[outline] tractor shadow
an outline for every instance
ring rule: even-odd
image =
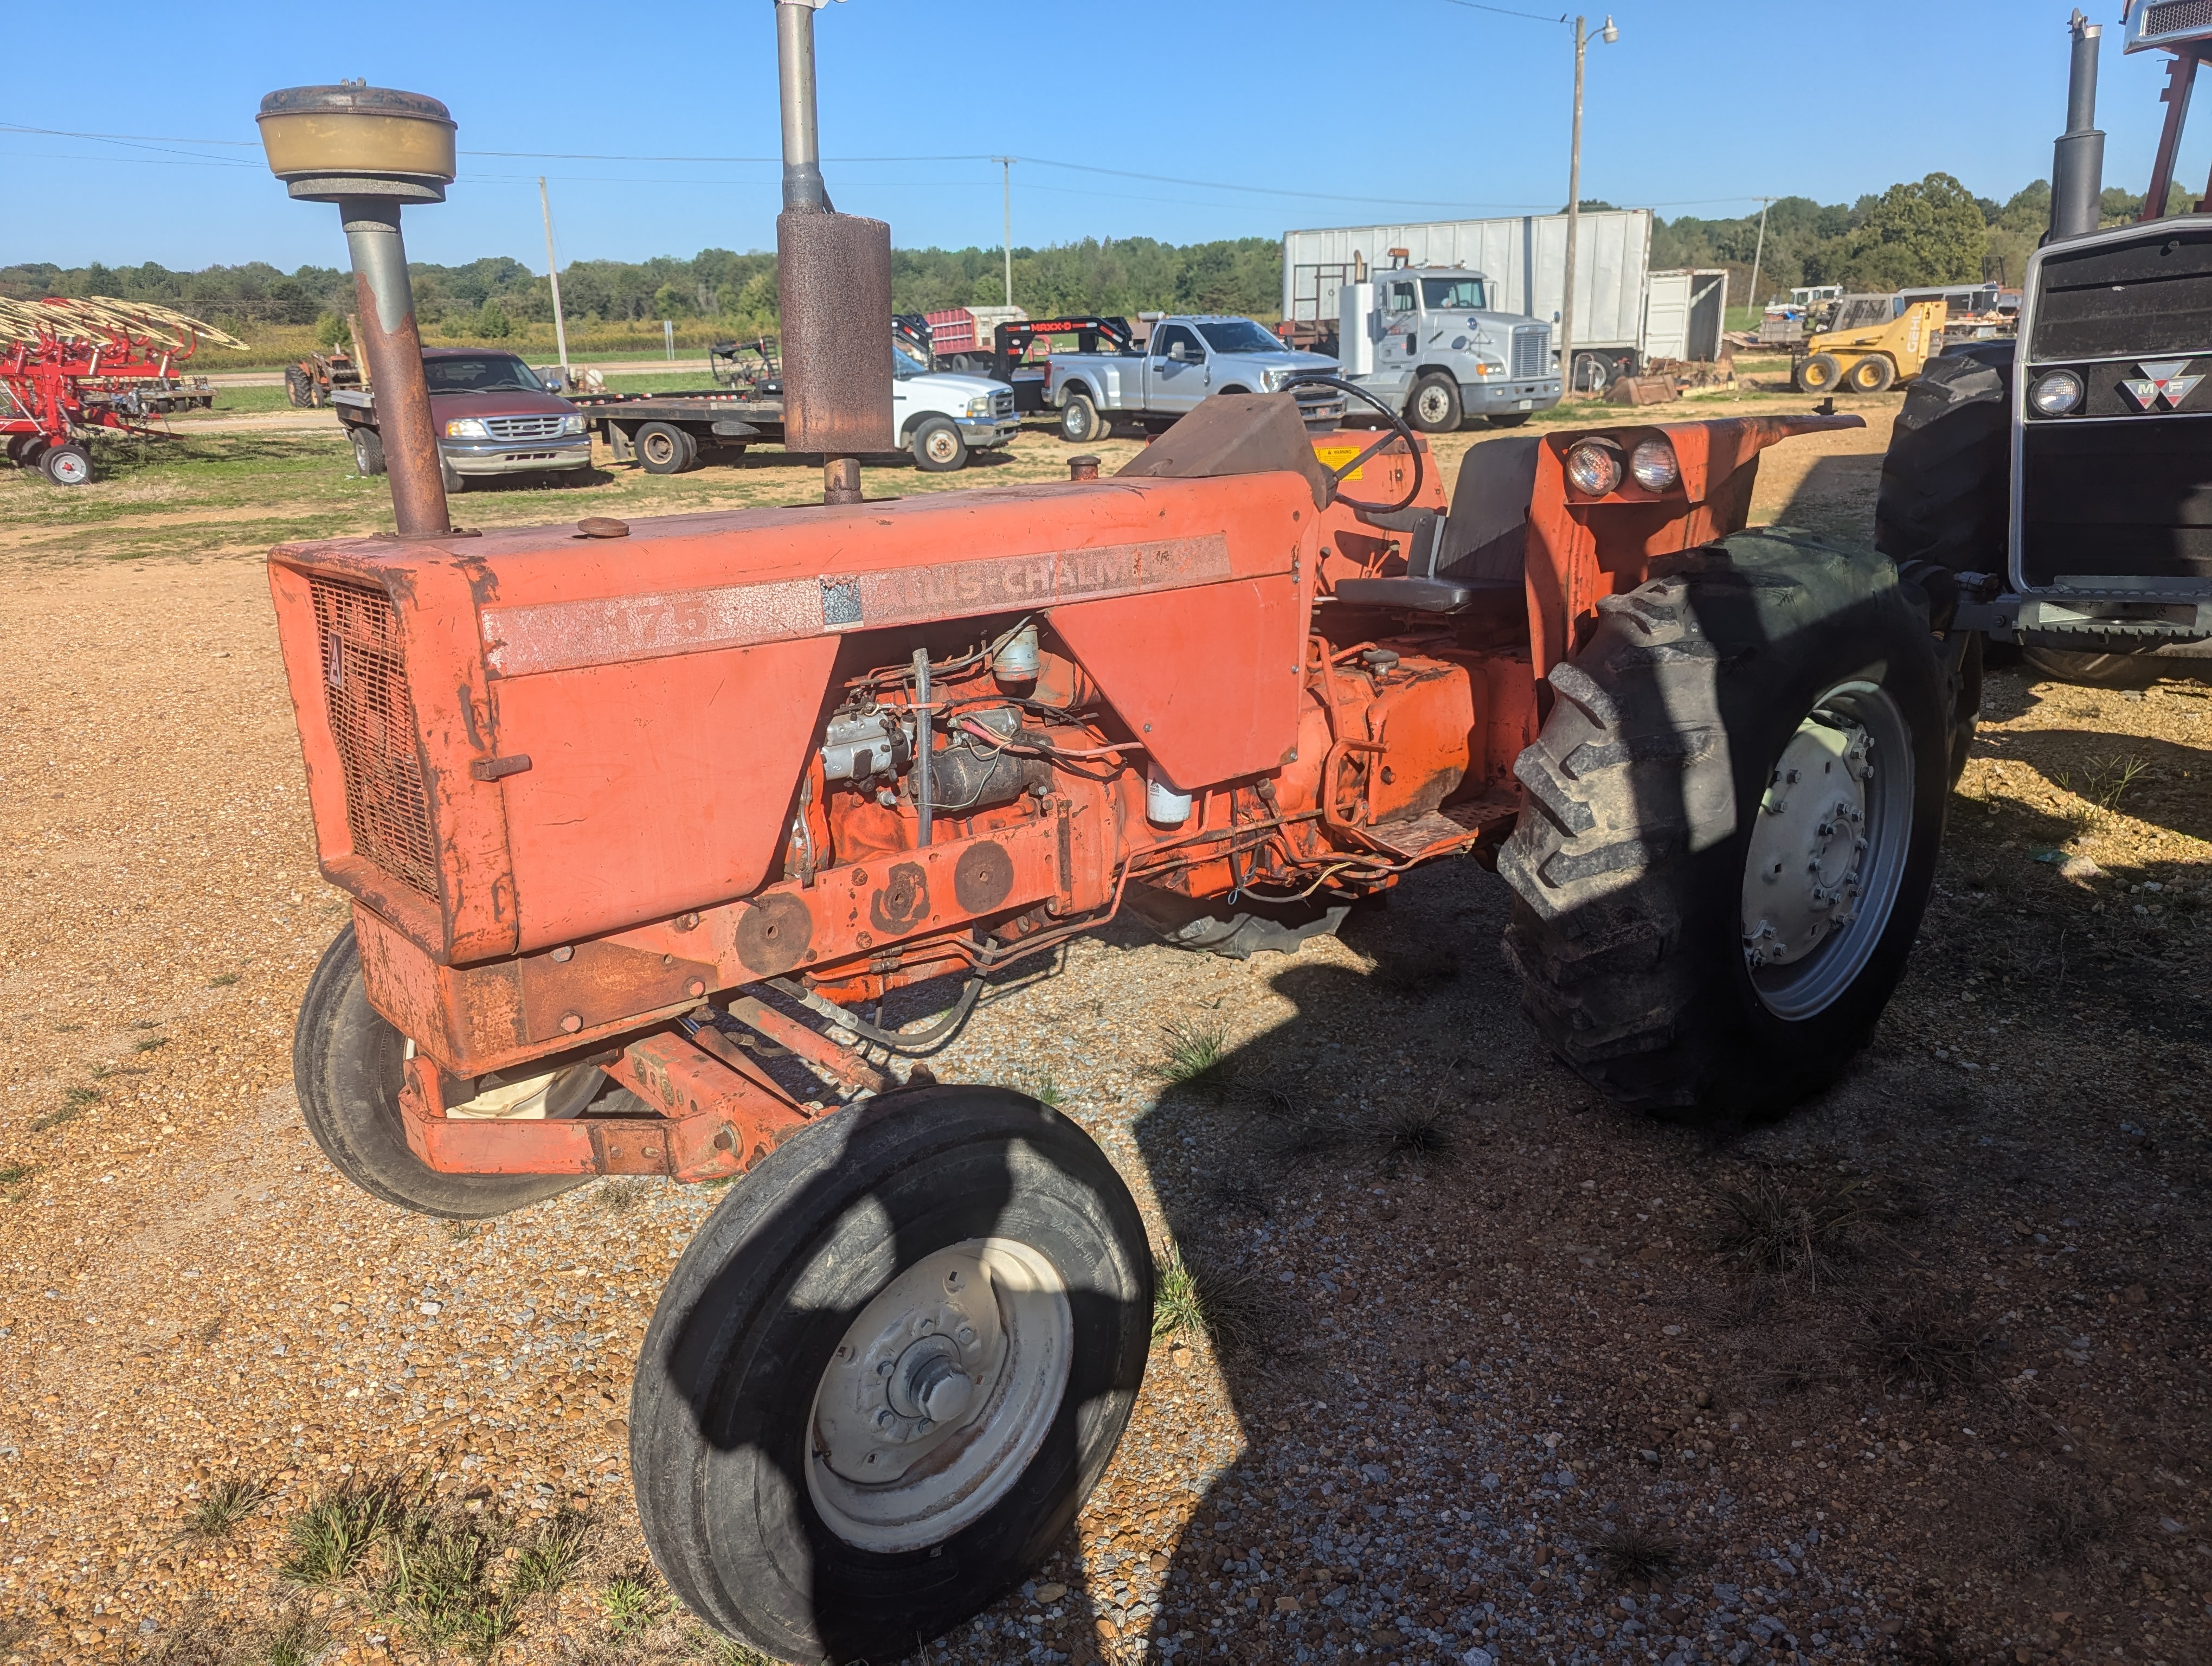
[[[1851,547],[1871,547],[1875,535],[1874,509],[1883,458],[1879,453],[1863,454],[1831,454],[1814,459],[1774,520],[1777,525],[1802,528],[1821,538]]]

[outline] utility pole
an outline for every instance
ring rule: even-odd
[[[1008,307],[1012,306],[1011,240],[1011,166],[1017,159],[1011,156],[999,156],[991,159],[1001,164],[1004,184],[1004,216],[1005,301]]]
[[[1763,305],[1757,299],[1759,276],[1763,258],[1763,248],[1769,206],[1774,199],[1763,197],[1753,266],[1752,271],[1748,304],[1756,310]]]
[[[548,257],[552,307],[556,336],[556,344],[564,384],[572,380],[565,337],[565,325],[545,176],[540,176],[538,179]]]
[[[1573,354],[1580,192],[1580,173],[1586,52],[1589,37],[1583,15],[1574,19],[1575,64],[1570,185],[1560,352],[1560,361],[1565,392],[1573,393]],[[1618,28],[1608,14],[1598,38],[1609,45],[1620,38]]]

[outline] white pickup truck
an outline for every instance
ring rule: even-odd
[[[1166,316],[1157,322],[1143,351],[1054,354],[1049,356],[1046,398],[1058,411],[1060,434],[1071,443],[1090,443],[1107,434],[1118,416],[1154,429],[1170,426],[1212,393],[1280,392],[1301,374],[1339,374],[1336,360],[1287,348],[1263,326],[1249,319],[1223,315]],[[1336,389],[1308,385],[1293,390],[1305,421],[1314,428],[1336,428],[1345,416],[1346,397]]]

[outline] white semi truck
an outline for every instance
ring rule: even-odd
[[[1567,217],[1557,215],[1290,231],[1283,240],[1283,315],[1287,338],[1317,341],[1328,351],[1342,315],[1340,291],[1344,284],[1398,264],[1483,274],[1490,309],[1551,325],[1555,354],[1564,308]],[[1649,269],[1653,218],[1649,210],[1592,210],[1579,216],[1571,387],[1580,393],[1600,390],[1656,361],[1712,362],[1721,356],[1728,295],[1727,273],[1711,269],[1655,272]]]

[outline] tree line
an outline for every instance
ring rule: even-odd
[[[1974,197],[1955,178],[1940,172],[1841,205],[1790,196],[1769,205],[1761,250],[1759,217],[1654,219],[1653,267],[1727,267],[1734,299],[1746,301],[1754,258],[1766,295],[1809,283],[1873,290],[1994,278],[2016,284],[2049,219],[2050,186],[2039,179],[2003,202]],[[1152,308],[1275,316],[1281,292],[1279,244],[1261,237],[1180,245],[1132,236],[1012,251],[1012,298],[1034,315],[1062,312],[1131,314]],[[306,265],[289,273],[260,261],[185,272],[149,262],[136,266],[20,264],[0,267],[0,296],[104,295],[157,301],[229,328],[316,325],[331,343],[343,339],[343,314],[354,307],[352,277],[335,268]],[[690,258],[576,261],[562,271],[563,311],[571,324],[651,326],[663,318],[746,334],[775,329],[778,300],[774,253],[708,249]],[[419,320],[432,338],[495,339],[552,321],[549,281],[518,259],[494,256],[460,265],[411,265]],[[893,309],[912,313],[1005,300],[1005,258],[1000,248],[896,249],[893,256]],[[2142,200],[2115,187],[2103,193],[2107,223],[2134,216]]]

